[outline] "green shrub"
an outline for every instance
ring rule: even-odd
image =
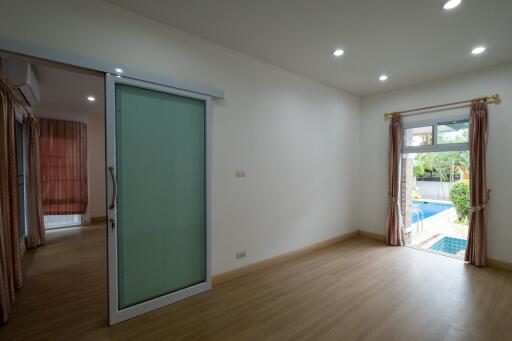
[[[459,221],[467,221],[470,211],[470,185],[469,180],[461,180],[454,183],[451,188],[449,193],[449,197],[453,204],[457,213]]]
[[[425,173],[424,164],[420,162],[417,162],[413,167],[413,177],[420,177],[424,175]]]

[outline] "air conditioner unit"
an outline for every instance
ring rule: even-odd
[[[25,106],[32,107],[38,103],[40,99],[40,93],[39,84],[32,67],[30,63],[8,59],[2,59],[1,63],[2,67],[2,71],[7,78],[11,83],[19,91],[20,97],[23,101]]]

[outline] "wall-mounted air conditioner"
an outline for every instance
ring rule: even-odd
[[[30,63],[8,59],[2,59],[1,63],[2,67],[2,73],[4,74],[14,87],[18,89],[21,99],[26,103],[22,103],[26,106],[32,107],[40,101],[40,93],[39,84],[32,67]]]

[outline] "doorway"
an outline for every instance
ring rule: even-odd
[[[404,139],[405,143],[402,158],[401,207],[407,245],[429,251],[461,259],[463,259],[467,243],[470,200],[470,164],[468,148],[469,124],[468,119],[460,119],[451,121],[434,121],[430,123],[406,124],[404,130]]]
[[[0,65],[2,73],[12,84],[15,93],[20,95],[21,104],[16,105],[16,142],[18,181],[19,232],[22,256],[23,287],[17,291],[13,315],[9,323],[0,328],[0,339],[9,339],[26,331],[22,338],[43,337],[50,339],[66,338],[60,326],[68,325],[70,320],[82,322],[74,326],[77,335],[85,335],[96,326],[108,324],[106,221],[105,132],[105,74],[14,54],[0,52]],[[62,122],[70,126],[83,126],[80,157],[68,142],[74,135],[66,128],[64,134],[60,129]],[[85,198],[86,205],[77,212],[77,194],[72,187],[59,184],[84,180],[79,194]],[[37,182],[41,191],[41,211],[33,195],[35,173],[39,176]],[[85,171],[76,176],[75,166],[80,158]],[[34,116],[38,128],[28,131],[30,116]],[[33,239],[35,235],[45,235],[43,245]],[[43,122],[51,123],[51,129],[42,129]],[[33,167],[35,158],[39,161],[39,167]],[[41,334],[29,335],[28,330]],[[40,234],[39,226],[44,227],[44,232]],[[33,328],[25,328],[28,322]],[[44,225],[39,224],[41,217]],[[94,97],[93,102],[87,97]]]
[[[87,141],[110,141],[103,149],[107,153],[108,167],[104,164],[101,172],[106,186],[102,196],[102,213],[107,200],[108,214],[108,229],[104,223],[88,230],[84,225],[91,221],[92,214],[58,214],[52,227],[53,214],[46,214],[48,245],[28,252],[26,261],[49,259],[44,257],[34,257],[35,253],[55,252],[55,245],[70,239],[86,242],[91,235],[95,242],[85,244],[99,246],[98,239],[103,230],[109,239],[103,266],[108,264],[108,280],[109,323],[113,324],[199,293],[211,288],[209,212],[209,146],[210,132],[209,116],[212,96],[222,96],[222,91],[196,85],[185,84],[159,77],[152,83],[125,77],[121,68],[111,68],[117,75],[83,69],[33,58],[5,53],[5,56],[17,58],[43,67],[49,67],[101,77],[103,85],[107,77],[106,89],[97,96],[88,95],[84,98],[98,104],[107,102],[108,116],[101,119],[106,128],[101,135]],[[138,168],[131,156],[139,157],[139,161],[152,156],[158,158],[144,164],[148,171],[130,174],[130,170]],[[138,140],[140,128],[152,127],[153,133],[144,134],[139,144],[131,144],[132,152],[124,153],[132,140]],[[80,260],[70,269],[62,269],[63,279],[81,266]],[[52,110],[45,110],[58,116],[50,119],[65,120],[72,110],[59,114]],[[105,267],[88,264],[87,269],[99,273]],[[94,259],[101,262],[103,253],[99,249]],[[146,256],[144,264],[137,263],[139,256]],[[54,93],[65,93],[68,89],[64,86]],[[89,262],[90,258],[82,251],[82,260]],[[143,282],[138,275],[148,269]],[[167,275],[161,278],[162,269],[167,270]],[[125,99],[133,102],[129,105],[123,105]],[[43,265],[42,269],[50,269],[52,265]],[[140,254],[139,246],[148,252]],[[90,193],[102,192],[89,188]],[[96,70],[104,70],[105,66],[101,65]],[[50,289],[43,294],[51,294]],[[171,87],[175,83],[179,88]]]

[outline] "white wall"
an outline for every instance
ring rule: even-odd
[[[488,172],[488,187],[492,189],[491,199],[488,205],[488,251],[491,258],[512,262],[512,222],[509,205],[512,201],[512,182],[510,178],[512,171],[512,160],[511,156],[512,144],[512,64],[510,64],[409,87],[403,90],[370,97],[363,99],[361,111],[360,157],[359,200],[358,227],[371,232],[384,234],[387,203],[387,154],[388,122],[383,119],[383,112],[395,111],[493,94],[499,92],[503,98],[499,105],[489,104]],[[443,115],[470,113],[468,108],[460,108],[452,111],[445,111]]]
[[[87,122],[87,147],[88,169],[88,207],[86,217],[87,222],[90,218],[106,216],[106,194],[105,165],[105,118],[103,114],[89,114]]]
[[[165,74],[181,80],[193,81],[224,89],[226,99],[213,102],[213,273],[217,274],[354,230],[358,178],[359,99],[353,96],[247,56],[224,48],[99,1],[16,1],[0,0],[0,36],[113,63]],[[234,254],[240,250],[247,250],[247,257],[237,262]],[[246,171],[247,178],[234,178],[237,167]]]

